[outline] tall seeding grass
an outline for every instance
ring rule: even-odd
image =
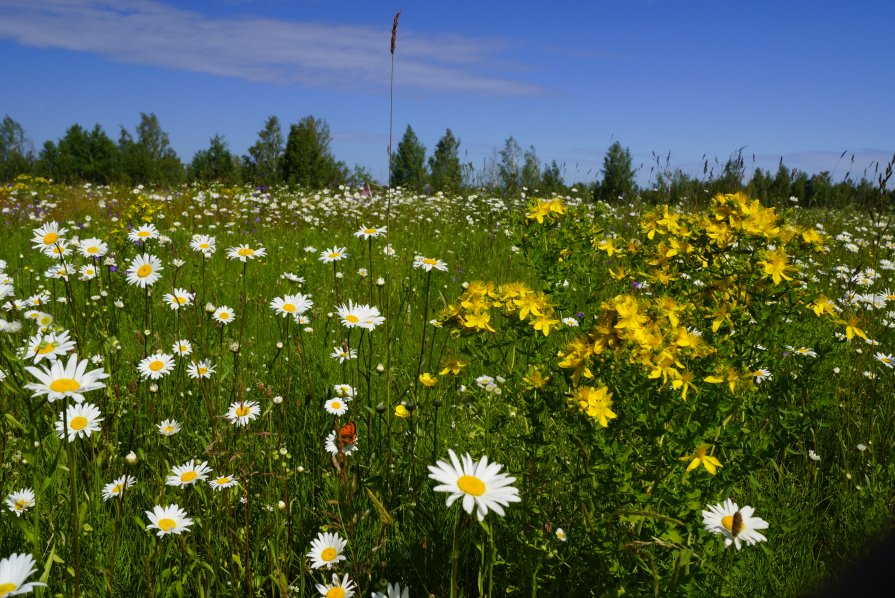
[[[141,188],[68,187],[22,177],[0,190],[1,417],[0,422],[0,558],[25,554],[0,566],[0,597],[32,581],[37,596],[395,596],[408,587],[410,596],[579,595],[795,595],[821,584],[890,524],[895,494],[893,368],[893,240],[887,215],[771,207],[743,195],[720,195],[695,213],[671,206],[594,204],[570,197],[416,196],[399,190],[369,197],[344,189],[321,193],[194,186],[163,193]]]

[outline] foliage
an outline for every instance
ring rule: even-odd
[[[394,187],[402,187],[419,192],[423,190],[426,182],[425,155],[426,151],[425,147],[420,141],[409,124],[395,152],[391,157],[390,164],[391,182]]]
[[[335,160],[330,151],[331,136],[327,122],[309,115],[303,118],[296,124],[291,125],[286,145],[283,163],[285,182],[307,189],[318,189],[339,184],[347,178],[346,167]]]

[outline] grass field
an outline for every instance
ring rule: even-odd
[[[796,595],[821,584],[891,523],[895,478],[890,452],[895,432],[892,356],[895,292],[889,287],[895,246],[887,216],[766,206],[742,195],[719,196],[695,212],[667,206],[595,204],[575,198],[424,197],[399,191],[367,197],[347,189],[322,193],[214,187],[155,193],[147,189],[67,187],[25,177],[0,190],[0,281],[2,373],[0,558],[25,553],[34,557],[35,594],[50,596],[393,596],[397,582],[413,596]],[[0,565],[0,597],[24,583]]]

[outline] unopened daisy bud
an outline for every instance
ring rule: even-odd
[[[375,368],[378,373],[383,373],[385,369],[384,365],[380,363]]]
[[[376,409],[377,413],[381,414],[385,412],[386,411],[386,407],[384,403],[380,402],[376,405]]]
[[[283,401],[283,397],[279,395],[277,395],[272,398],[273,403],[278,405],[282,403]]]
[[[214,313],[216,310],[216,308],[212,303],[208,302],[210,303],[206,303],[204,310],[208,313]]]
[[[124,303],[119,299],[114,302],[115,307],[120,309],[124,307]]]
[[[239,342],[235,341],[228,345],[228,348],[231,352],[236,353],[239,351],[240,347]]]
[[[143,335],[146,336],[150,336],[151,334],[151,330],[146,329],[143,331]]]
[[[278,509],[282,510],[286,509],[286,504],[284,501],[280,500],[277,504]]]
[[[375,282],[377,286],[381,287],[385,285],[385,279],[382,277],[378,277]]]
[[[132,450],[125,456],[125,460],[128,464],[132,465],[137,463],[138,459],[137,455],[135,454],[133,450]]]
[[[276,344],[277,349],[279,350],[283,349],[283,342],[279,341]]]
[[[149,390],[151,393],[155,393],[158,392],[158,385],[153,383],[149,386]]]

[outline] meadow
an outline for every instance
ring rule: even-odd
[[[0,190],[0,463],[0,598],[29,588],[38,596],[616,596],[794,596],[820,586],[891,525],[895,495],[893,365],[895,290],[889,287],[895,247],[887,213],[801,209],[799,198],[775,207],[741,194],[720,195],[684,206],[595,203],[577,196],[422,196],[399,190],[364,193],[348,188],[317,192],[208,185],[167,190],[61,185],[24,176]]]

